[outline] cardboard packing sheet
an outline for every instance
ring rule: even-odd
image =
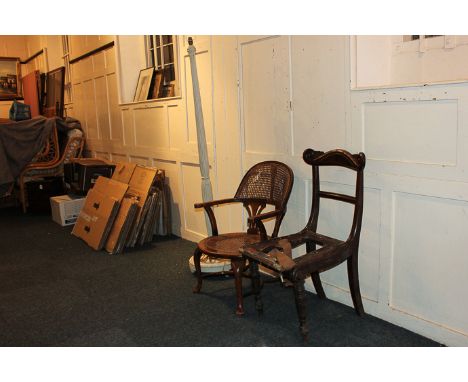
[[[82,210],[72,233],[81,238],[93,248],[99,250],[105,247],[106,251],[112,254],[118,254],[126,247],[132,247],[138,244],[142,245],[153,238],[155,228],[159,225],[159,212],[161,202],[162,186],[157,186],[154,182],[164,183],[164,172],[155,168],[146,167],[126,162],[119,162],[116,166],[111,179],[100,176],[93,187],[89,192]]]
[[[125,245],[126,238],[134,220],[135,215],[138,208],[138,200],[133,197],[124,197],[121,204],[116,218],[112,227],[105,246],[106,251],[112,254],[116,254],[120,252],[123,248],[122,241]]]
[[[89,190],[86,200],[85,205],[81,211],[76,223],[73,229],[72,234],[82,239],[95,250],[101,250],[109,232],[118,210],[119,204],[118,200],[94,190]]]
[[[129,183],[135,169],[137,165],[133,163],[125,162],[121,162],[117,163],[112,176],[112,179],[127,184]]]
[[[127,240],[127,245],[132,247],[134,246],[144,217],[143,213],[146,213],[145,204],[155,179],[157,173],[157,169],[140,166],[136,166],[130,180],[127,195],[133,196],[138,199],[138,206],[139,208],[136,214],[136,218]]]
[[[140,231],[142,222],[146,211],[145,206],[146,201],[157,172],[157,170],[125,162],[119,162],[116,166],[112,179],[122,182],[128,182],[128,190],[117,215],[114,225],[111,230],[105,247],[108,252],[112,254],[116,254],[121,252],[126,244],[134,243]]]
[[[114,197],[116,199],[120,202],[125,195],[128,189],[128,185],[119,181],[101,176],[97,178],[95,185],[93,189],[99,192],[108,196]]]
[[[120,203],[128,189],[128,185],[114,180],[103,177],[99,177],[96,182],[94,188],[89,191],[82,209],[72,232],[76,236],[81,238],[90,246],[96,250],[102,249],[106,241],[118,211]]]

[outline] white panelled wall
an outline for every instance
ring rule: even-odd
[[[324,150],[340,147],[354,152],[363,151],[367,156],[365,175],[365,204],[360,253],[360,277],[365,309],[371,314],[448,345],[468,345],[468,310],[466,306],[468,279],[468,84],[454,84],[377,89],[351,90],[351,44],[348,36],[194,36],[215,199],[232,196],[244,172],[255,162],[270,159],[280,160],[291,166],[295,174],[295,182],[281,234],[291,233],[303,228],[310,213],[311,171],[302,161],[302,151],[308,147]],[[182,96],[169,99],[136,103],[119,103],[119,89],[126,75],[120,68],[124,68],[128,47],[123,55],[118,45],[72,65],[74,103],[68,106],[68,114],[81,120],[86,130],[89,151],[95,156],[156,166],[166,171],[171,197],[173,233],[195,242],[207,234],[203,212],[194,210],[192,203],[202,201],[189,63],[185,36],[179,36],[179,60]],[[351,223],[350,211],[325,200],[318,228],[325,233],[345,236]],[[322,279],[329,298],[351,305],[345,265],[324,273]],[[242,210],[223,207],[216,210],[220,232],[239,229],[243,226]],[[321,178],[327,189],[351,192],[352,179],[349,173],[330,171]],[[312,283],[307,283],[308,290],[313,291]]]

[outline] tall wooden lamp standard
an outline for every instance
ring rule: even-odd
[[[209,175],[209,164],[203,114],[196,62],[196,49],[193,43],[192,37],[188,37],[188,42],[189,46],[187,50],[189,55],[191,70],[193,94],[197,136],[198,149],[201,178],[202,201],[205,202],[213,200],[212,186]],[[214,259],[204,255],[201,259],[202,272],[216,272],[226,270],[225,267],[230,267],[230,262],[222,259]],[[211,233],[211,226],[207,215],[205,212],[205,219],[209,236]],[[192,256],[189,261],[189,265],[192,271],[195,270]]]

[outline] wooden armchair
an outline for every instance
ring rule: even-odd
[[[258,266],[260,264],[281,274],[281,277],[289,281],[293,286],[301,333],[306,340],[308,333],[306,314],[304,282],[306,278],[311,277],[317,294],[320,298],[325,298],[325,293],[322,286],[319,274],[338,265],[346,260],[351,297],[357,314],[363,315],[364,311],[360,292],[358,274],[358,254],[363,208],[363,172],[366,160],[363,152],[353,155],[344,150],[335,150],[324,152],[308,149],[304,151],[303,158],[306,163],[312,166],[313,183],[312,204],[311,214],[308,223],[302,231],[290,235],[243,247],[241,251],[246,259],[252,260],[251,269],[252,283],[256,297],[256,308],[262,312],[262,303],[260,297]],[[347,203],[354,204],[353,222],[348,238],[344,241],[323,235],[317,232],[320,202],[321,197]],[[347,195],[320,190],[320,182],[319,169],[324,166],[334,166],[343,167],[356,172],[355,196]],[[292,260],[292,248],[306,244],[306,253]]]
[[[194,263],[197,282],[193,292],[197,293],[201,291],[203,277],[211,274],[202,275],[200,260],[202,253],[215,258],[227,259],[231,261],[231,272],[234,276],[237,300],[236,314],[243,315],[242,286],[242,272],[245,267],[245,261],[239,251],[240,247],[249,243],[253,243],[269,239],[263,221],[267,219],[275,218],[275,224],[271,237],[277,237],[283,217],[286,212],[286,206],[292,189],[294,178],[292,170],[285,164],[275,161],[266,161],[254,165],[244,176],[233,198],[194,204],[196,208],[204,208],[210,220],[213,235],[199,242],[194,253]],[[215,215],[211,207],[228,203],[242,203],[248,214],[248,227],[247,232],[219,234]],[[275,207],[273,211],[262,213],[267,204]]]

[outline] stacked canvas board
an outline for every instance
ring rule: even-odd
[[[153,236],[159,232],[164,200],[164,172],[155,168],[147,167],[125,162],[117,163],[112,179],[99,177],[93,189],[88,193],[83,210],[83,215],[78,218],[76,229],[72,233],[84,240],[95,249],[105,248],[108,253],[115,254],[121,253],[127,247],[135,247],[152,241]],[[98,231],[102,236],[98,239],[91,240],[89,232],[93,219],[89,212],[93,211],[96,191],[100,193],[100,197],[105,200],[109,205],[106,210],[106,221],[105,228]],[[116,183],[121,185],[120,190],[126,189],[123,193],[115,194]],[[108,194],[102,188],[110,190]],[[105,199],[101,194],[106,195]]]

